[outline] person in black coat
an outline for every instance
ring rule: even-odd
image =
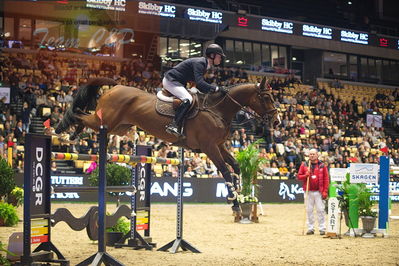
[[[198,90],[204,93],[216,92],[220,90],[225,92],[225,89],[208,83],[204,80],[204,75],[209,67],[220,65],[225,56],[222,48],[216,44],[211,44],[206,48],[205,57],[200,57],[190,58],[185,60],[166,72],[162,82],[164,88],[182,101],[181,105],[177,108],[175,117],[171,124],[166,127],[166,131],[177,136],[181,136],[181,126],[184,119],[185,115],[189,109],[192,102],[192,97],[186,89],[185,87],[188,82],[194,81]]]

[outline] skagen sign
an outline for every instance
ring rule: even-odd
[[[125,11],[126,3],[128,1],[124,0],[86,0],[86,7],[92,8],[109,10],[118,11]]]

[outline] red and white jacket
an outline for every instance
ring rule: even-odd
[[[321,162],[319,161],[318,160],[316,164],[312,164],[310,168],[309,191],[320,191],[321,195],[325,195],[328,193],[329,183],[329,176],[327,167]],[[308,189],[306,188],[307,182],[307,174],[309,167],[306,163],[302,163],[299,169],[298,176],[298,180],[304,181],[303,182],[303,190],[305,191]]]

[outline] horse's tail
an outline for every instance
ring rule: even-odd
[[[98,91],[102,86],[107,85],[114,86],[118,84],[112,79],[108,78],[95,78],[89,80],[83,87],[79,89],[71,105],[67,110],[64,115],[63,119],[60,121],[55,130],[55,134],[59,134],[67,130],[72,126],[80,122],[76,115],[81,114],[90,110],[94,110],[96,108]]]

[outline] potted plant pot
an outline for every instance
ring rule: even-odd
[[[375,236],[370,232],[374,229],[376,218],[377,217],[369,216],[363,216],[359,217],[362,219],[363,228],[365,232],[366,233],[362,236],[366,238],[371,238]]]
[[[251,214],[252,210],[253,203],[241,203],[240,205],[242,213],[243,218],[245,218],[249,219]]]
[[[106,236],[105,238],[107,247],[108,246],[113,246],[123,237],[123,233],[121,232],[106,232]]]

